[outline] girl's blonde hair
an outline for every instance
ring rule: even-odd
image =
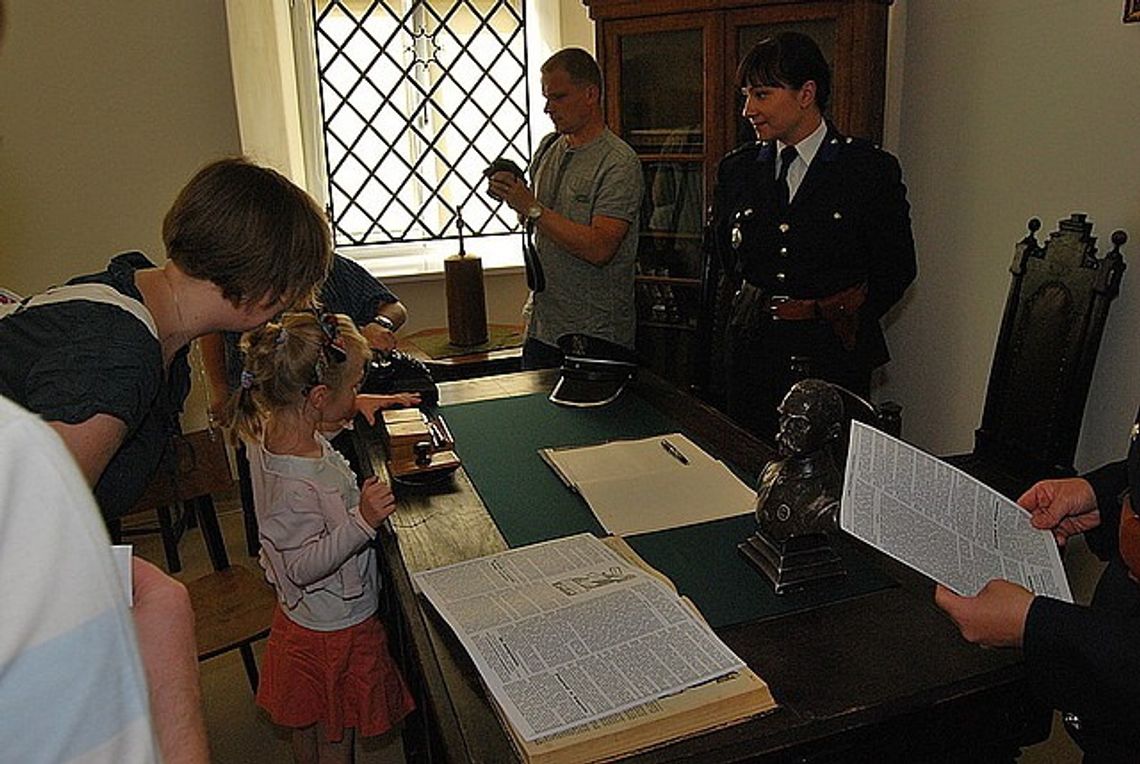
[[[238,437],[252,440],[260,436],[266,418],[279,410],[300,407],[311,389],[320,383],[338,391],[360,371],[359,362],[368,358],[368,344],[347,315],[304,311],[285,313],[280,318],[244,334],[241,340],[244,362],[240,385],[233,393],[227,407],[227,423]]]

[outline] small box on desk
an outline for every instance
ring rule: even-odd
[[[384,410],[383,415],[385,442],[389,471],[393,478],[407,482],[427,482],[446,475],[453,471],[461,464],[454,450],[454,439],[440,415],[430,415],[418,408]]]

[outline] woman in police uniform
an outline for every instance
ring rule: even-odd
[[[808,375],[838,383],[866,397],[872,370],[889,359],[879,319],[897,301],[917,274],[906,190],[896,158],[864,141],[844,136],[823,118],[830,90],[830,71],[818,47],[807,35],[789,32],[756,43],[738,67],[737,81],[746,100],[742,115],[750,121],[759,140],[730,152],[719,165],[707,245],[736,292],[729,316],[726,340],[727,410],[734,419],[766,438],[775,433],[776,407],[793,382]]]
[[[1033,526],[1052,530],[1060,545],[1070,536],[1083,532],[1091,550],[1108,562],[1088,607],[1037,596],[1018,585],[1002,580],[991,581],[974,597],[960,597],[939,585],[934,600],[951,616],[967,640],[990,647],[1022,647],[1032,689],[1041,700],[1062,711],[1067,729],[1086,754],[1085,762],[1136,761],[1140,754],[1140,522],[1134,497],[1140,497],[1140,416],[1138,412],[1127,459],[1103,467],[1083,477],[1038,482],[1019,499],[1019,504],[1032,513]]]

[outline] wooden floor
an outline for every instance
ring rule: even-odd
[[[275,727],[256,705],[238,651],[234,650],[201,663],[201,676],[207,727],[213,764],[277,764],[292,761],[288,735]],[[234,496],[217,502],[219,519],[231,561],[251,568],[261,575],[257,561],[246,554],[240,509]],[[361,764],[405,764],[399,733],[357,743],[357,761]],[[188,580],[208,573],[211,569],[200,532],[195,528],[187,531],[179,547],[183,560],[183,571],[175,576],[181,580]],[[165,569],[166,565],[158,535],[132,537],[136,553]],[[263,640],[254,646],[259,663],[264,645]]]

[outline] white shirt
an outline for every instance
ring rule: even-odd
[[[74,460],[57,434],[38,418],[0,396],[0,620],[0,760],[33,764],[151,762],[160,760],[150,714],[145,675],[138,652],[128,593],[124,593],[98,507]]]
[[[814,158],[823,142],[827,131],[826,121],[821,119],[820,123],[811,134],[795,145],[797,152],[797,158],[791,163],[787,173],[787,182],[789,190],[789,202],[793,199]],[[779,159],[780,153],[787,144],[777,141],[777,177],[779,173]]]

